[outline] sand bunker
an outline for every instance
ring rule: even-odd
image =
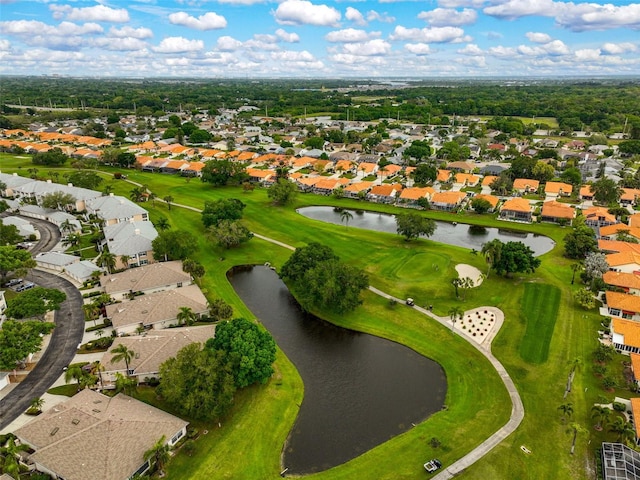
[[[474,287],[481,285],[484,277],[481,271],[475,267],[467,264],[456,264],[455,268],[460,278],[464,278],[469,277],[474,283]]]
[[[504,320],[503,312],[499,308],[485,306],[470,310],[465,312],[462,319],[457,321],[455,326],[455,330],[463,333],[480,344],[490,344],[500,328]]]

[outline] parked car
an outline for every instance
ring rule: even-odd
[[[16,288],[16,292],[22,292],[24,291],[35,287],[35,283],[31,282],[28,282],[24,284],[19,286],[20,287]]]
[[[424,464],[424,468],[425,468],[427,472],[432,473],[436,471],[442,467],[442,466],[441,462],[437,459],[433,459]]]
[[[10,280],[3,285],[5,287],[11,287],[17,285],[18,285],[23,282],[23,279],[19,278],[15,278]]]

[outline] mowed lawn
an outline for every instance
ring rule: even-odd
[[[550,343],[552,338],[557,317],[561,295],[560,289],[552,285],[540,283],[527,283],[524,287],[524,293],[522,301],[522,317],[526,323],[526,329],[519,350],[522,359],[533,364],[540,364],[546,361],[548,357]]]

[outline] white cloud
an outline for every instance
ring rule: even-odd
[[[476,10],[466,8],[461,11],[450,9],[437,8],[430,11],[423,11],[418,14],[418,18],[427,21],[430,25],[435,27],[442,26],[457,26],[474,24],[477,19],[477,14]]]
[[[601,49],[603,53],[613,55],[617,55],[630,52],[634,52],[638,51],[638,46],[630,42],[617,43],[609,43],[609,42],[602,45]]]
[[[297,43],[301,40],[298,34],[294,32],[292,33],[286,32],[285,30],[281,29],[277,29],[275,33],[276,36],[282,41],[288,43]]]
[[[458,63],[464,65],[468,67],[483,68],[487,68],[485,56],[470,56],[468,57],[460,57],[455,60]]]
[[[203,31],[209,30],[220,29],[227,27],[227,21],[224,17],[213,12],[208,12],[202,15],[197,18],[190,15],[185,12],[177,12],[169,15],[169,22],[175,25],[179,25]]]
[[[10,34],[28,37],[32,35],[70,36],[90,34],[103,32],[103,28],[99,25],[95,23],[87,23],[80,25],[69,22],[62,22],[57,26],[49,25],[39,21],[33,20],[18,20],[12,21],[0,22],[0,32],[4,34]]]
[[[524,16],[536,15],[545,16],[553,15],[555,5],[552,0],[508,0],[495,5],[484,7],[483,12],[488,15],[511,20]]]
[[[590,62],[597,61],[601,59],[601,53],[600,49],[582,49],[574,51],[575,58],[580,62]]]
[[[345,14],[345,18],[350,21],[359,26],[366,26],[367,22],[364,17],[360,11],[352,7],[347,7]]]
[[[428,43],[444,43],[468,41],[468,36],[464,36],[464,31],[458,27],[442,27],[424,28],[420,29],[416,28],[408,28],[398,25],[390,36],[390,40],[410,40]]]
[[[217,50],[226,52],[230,52],[235,51],[242,47],[243,43],[241,41],[237,40],[230,36],[222,36],[218,38],[216,45]]]
[[[183,37],[168,37],[163,39],[159,45],[153,48],[153,50],[159,53],[180,53],[193,52],[201,50],[204,48],[204,44],[202,40],[189,40]]]
[[[366,41],[373,37],[377,37],[381,34],[378,32],[373,32],[369,33],[363,30],[357,29],[350,28],[341,30],[329,32],[325,37],[326,40],[333,43],[339,43],[362,42]]]
[[[250,50],[269,51],[275,51],[280,49],[275,40],[265,39],[253,38],[243,43],[243,47]],[[256,35],[256,37],[260,37],[260,35]]]
[[[308,51],[294,51],[289,50],[276,52],[271,53],[271,58],[275,60],[289,62],[315,62],[316,58]]]
[[[487,2],[487,0],[439,0],[438,3],[440,7],[451,8],[458,8],[465,7],[476,8],[480,8],[484,6]]]
[[[280,4],[274,13],[275,18],[278,23],[288,25],[305,25],[328,26],[337,26],[342,15],[335,8],[324,5],[316,5],[306,0],[286,0]]]
[[[351,66],[367,62],[367,65],[372,65],[370,58],[363,56],[344,53],[338,53],[330,57],[332,61],[338,64],[351,67]]]
[[[10,50],[11,46],[9,41],[5,39],[0,39],[0,51],[6,51]]]
[[[487,52],[492,55],[498,57],[506,58],[507,57],[514,57],[518,55],[516,49],[511,47],[498,46],[489,48]]]
[[[143,49],[147,47],[147,43],[140,39],[132,37],[124,37],[108,38],[104,37],[95,40],[91,46],[97,46],[112,51],[134,51]]]
[[[220,2],[221,4],[240,5],[252,5],[256,4],[263,3],[266,1],[264,0],[217,0],[219,4]]]
[[[367,56],[387,55],[391,50],[391,45],[383,39],[375,39],[360,43],[346,43],[343,48],[345,53],[354,55]]]
[[[476,56],[483,55],[484,53],[480,47],[477,46],[479,45],[473,44],[469,44],[464,47],[464,48],[457,50],[457,53],[470,56]]]
[[[427,55],[432,53],[429,45],[424,43],[408,43],[403,47],[408,51],[416,55]]]
[[[149,38],[153,37],[153,33],[149,28],[142,27],[135,29],[129,26],[124,26],[119,29],[115,27],[112,27],[109,29],[108,36],[112,37],[123,38],[135,38],[140,39]]]
[[[527,31],[526,36],[531,42],[536,43],[547,43],[551,41],[552,40],[551,36],[545,33],[535,32],[528,32]]]
[[[384,23],[391,23],[395,22],[396,18],[387,14],[387,11],[381,14],[373,10],[367,12],[366,18],[368,22],[377,21]]]
[[[603,30],[624,27],[630,28],[636,30],[640,30],[640,3],[634,3],[627,5],[616,6],[611,4],[581,3],[580,4],[557,2],[556,6],[560,11],[555,17],[556,21],[559,25],[574,31]]]
[[[90,7],[75,8],[68,5],[63,5],[53,4],[48,6],[55,19],[60,19],[66,17],[66,20],[122,23],[130,21],[127,9],[114,9],[101,4]]]
[[[547,56],[545,55],[560,56],[570,54],[570,50],[561,40],[555,40],[535,47],[531,47],[526,45],[522,45],[517,48],[517,51],[523,55],[530,56]]]

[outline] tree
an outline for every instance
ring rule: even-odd
[[[421,163],[415,169],[412,174],[415,184],[420,185],[425,185],[434,181],[437,177],[437,170],[435,166],[425,163]]]
[[[20,456],[20,452],[26,452],[29,450],[29,446],[25,444],[16,445],[15,441],[16,437],[10,433],[5,444],[0,446],[0,473],[6,474],[11,478],[20,479],[20,466],[19,462]]]
[[[455,328],[455,324],[457,319],[461,320],[463,319],[464,311],[459,307],[455,306],[450,309],[449,309],[448,313],[452,322],[452,332]],[[457,297],[457,292],[456,295]]]
[[[487,277],[489,276],[489,272],[493,267],[493,265],[499,261],[502,248],[504,244],[498,239],[495,239],[485,243],[482,246],[481,253],[485,259],[488,266]]]
[[[193,278],[200,278],[204,276],[205,272],[203,265],[196,261],[188,258],[183,261],[183,271],[190,274]]]
[[[603,423],[607,421],[611,413],[611,409],[607,407],[598,405],[594,405],[591,410],[592,412],[592,418],[597,418],[598,422],[594,429],[601,431]]]
[[[205,143],[211,140],[212,136],[208,131],[200,129],[195,129],[189,136],[189,142],[194,144],[198,144]]]
[[[597,240],[594,231],[589,227],[585,225],[580,225],[572,229],[564,238],[565,255],[570,258],[575,259],[584,259],[588,253],[593,252],[597,249]]]
[[[578,168],[574,167],[569,167],[564,170],[560,176],[561,180],[571,184],[575,187],[579,187],[582,183],[582,173]]]
[[[533,250],[521,242],[508,242],[501,247],[500,255],[493,267],[498,274],[509,277],[514,273],[533,273],[539,266],[541,262],[534,255]]]
[[[102,267],[106,268],[109,273],[112,273],[116,265],[116,256],[110,252],[105,248],[98,257],[97,261],[98,265],[102,266]]]
[[[69,206],[75,207],[76,199],[72,194],[60,191],[56,191],[44,195],[41,203],[42,207],[47,208],[59,210],[65,210]]]
[[[573,455],[575,451],[575,446],[578,434],[586,433],[586,431],[582,426],[575,422],[572,422],[568,430],[567,429],[568,432],[573,434],[573,436],[571,448],[570,453]]]
[[[626,443],[628,441],[634,440],[636,435],[635,429],[632,423],[627,421],[626,419],[620,416],[616,416],[613,421],[609,423],[609,433],[615,434],[617,442],[622,442]]]
[[[575,274],[584,269],[584,265],[580,262],[577,262],[571,265],[572,275],[571,283],[573,286],[575,279]]]
[[[299,282],[307,271],[313,268],[319,263],[325,261],[339,258],[330,247],[316,242],[310,242],[307,246],[297,248],[289,258],[283,265],[280,270],[280,276],[285,282],[294,283]]]
[[[348,228],[348,223],[352,218],[353,220],[353,214],[348,210],[343,209],[340,213],[341,223],[345,223],[345,227]]]
[[[62,166],[68,161],[69,157],[63,153],[61,149],[56,147],[46,152],[38,152],[32,156],[32,163],[35,165],[58,166]]]
[[[584,287],[575,292],[575,298],[576,302],[586,310],[593,309],[596,305],[594,296],[590,289]]]
[[[427,140],[416,140],[411,143],[411,145],[404,150],[402,156],[406,159],[412,158],[418,161],[424,159],[429,158],[432,152],[431,147]]]
[[[483,214],[489,211],[492,207],[491,203],[487,200],[483,198],[474,198],[471,202],[471,206],[475,212],[479,214]]]
[[[513,182],[507,173],[503,172],[497,178],[493,180],[490,186],[492,193],[499,195],[507,195],[512,192],[513,186]]]
[[[618,202],[622,193],[622,190],[616,182],[609,178],[604,177],[594,182],[591,188],[595,201],[604,205],[617,205]]]
[[[177,316],[178,324],[181,325],[191,326],[197,320],[197,316],[190,307],[180,307]]]
[[[210,420],[217,419],[226,413],[232,402],[235,391],[232,363],[223,351],[217,351],[202,347],[200,343],[193,343],[181,349],[175,357],[169,359],[160,366],[160,384],[156,390],[162,397],[180,413],[198,420]]]
[[[572,415],[574,411],[573,405],[571,402],[567,402],[569,403],[561,404],[558,408],[562,413],[562,419],[563,423],[567,421],[565,420]]]
[[[292,201],[297,193],[298,190],[296,184],[293,183],[286,179],[278,179],[267,191],[267,196],[272,200],[275,205],[284,205]]]
[[[67,247],[67,246],[72,248],[75,247],[79,246],[81,241],[81,235],[78,233],[69,233],[62,241],[62,245]]]
[[[110,351],[113,355],[109,363],[117,363],[123,361],[125,362],[126,370],[126,376],[130,375],[129,365],[131,361],[135,356],[135,351],[131,350],[125,344],[121,344],[114,348]]]
[[[160,217],[154,224],[154,225],[157,230],[164,231],[170,228],[171,228],[171,226],[167,218],[165,217]]]
[[[210,303],[209,310],[209,314],[215,321],[226,320],[231,318],[233,314],[233,308],[226,302],[220,298],[216,298]]]
[[[223,186],[229,184],[240,184],[249,178],[245,170],[245,165],[240,162],[236,162],[228,160],[208,160],[202,170],[201,180],[204,182],[210,183],[215,186]]]
[[[48,311],[59,310],[61,303],[66,300],[66,293],[55,289],[49,289],[41,287],[36,287],[26,291],[10,300],[7,307],[6,312],[7,317],[16,319],[31,318],[35,317],[39,318],[43,318]]]
[[[413,212],[396,214],[396,219],[397,233],[404,236],[406,241],[409,241],[422,235],[429,237],[435,232],[436,226],[435,221],[424,217],[418,213]]]
[[[598,279],[602,278],[603,274],[609,271],[609,265],[607,261],[604,253],[600,252],[590,252],[586,257],[584,263],[584,274],[588,280]]]
[[[42,336],[51,332],[55,325],[53,323],[37,321],[23,321],[19,322],[12,320],[6,320],[0,330],[0,369],[5,370],[12,370],[30,354],[38,351],[42,344]]]
[[[29,410],[34,412],[39,414],[42,410],[43,405],[44,406],[45,401],[43,398],[39,397],[34,397],[31,401],[30,405]]]
[[[202,221],[205,227],[209,227],[213,225],[217,225],[221,220],[228,220],[232,221],[242,219],[243,211],[246,206],[242,201],[234,198],[227,198],[214,201],[205,201],[204,208],[202,212]]]
[[[226,249],[239,246],[242,243],[249,241],[254,236],[240,221],[221,220],[217,225],[213,225],[208,228],[209,233],[218,245]]]
[[[140,202],[144,201],[147,197],[146,196],[146,189],[142,187],[134,187],[130,192],[129,198],[133,201],[136,202]]]
[[[0,219],[0,245],[13,245],[22,241],[23,239],[19,232],[18,228],[14,225],[4,224]]]
[[[163,435],[151,448],[144,453],[144,460],[148,461],[155,466],[156,471],[162,476],[163,474],[163,469],[165,465],[170,459],[169,448],[168,444],[166,442],[166,437]]]
[[[254,323],[242,318],[237,318],[230,321],[223,321],[217,325],[215,336],[206,342],[206,348],[223,351],[227,357],[232,361],[235,388],[242,388],[257,383],[265,383],[270,378],[274,371],[272,366],[276,356],[276,344],[269,332]]]
[[[131,395],[135,390],[137,386],[137,380],[121,374],[120,372],[116,372],[115,377],[115,393],[123,392],[128,395]]]
[[[128,152],[120,152],[117,157],[117,161],[118,165],[124,168],[129,168],[133,165],[135,164],[136,160],[135,154]]]
[[[174,199],[171,195],[168,195],[163,197],[164,202],[167,204],[168,208],[168,210],[171,210],[171,206]]]
[[[555,170],[553,166],[547,163],[541,161],[537,161],[532,170],[533,179],[534,178],[542,182],[550,181],[555,175]]]
[[[77,187],[84,188],[92,190],[97,190],[97,187],[103,182],[103,178],[95,172],[85,171],[76,171],[71,173],[67,177],[67,181],[71,183]]]
[[[153,252],[155,260],[184,260],[193,250],[195,245],[197,245],[197,241],[193,234],[187,231],[176,230],[162,231],[152,242]]]

